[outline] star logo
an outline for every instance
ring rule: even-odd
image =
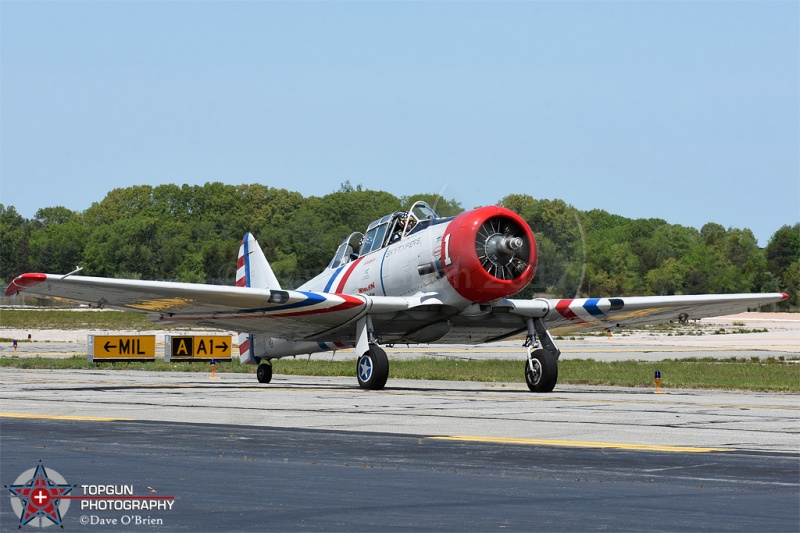
[[[44,527],[54,524],[63,527],[62,520],[62,514],[66,512],[69,506],[69,500],[61,501],[61,497],[66,496],[75,486],[67,484],[65,479],[53,469],[48,473],[41,461],[36,468],[28,470],[18,477],[14,484],[6,487],[14,496],[12,500],[12,507],[20,518],[19,528],[29,523],[35,527]],[[44,522],[45,517],[50,522]]]
[[[363,357],[360,364],[359,369],[360,376],[363,381],[367,381],[370,379],[372,372],[372,360],[368,357]]]

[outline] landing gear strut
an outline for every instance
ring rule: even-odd
[[[551,392],[557,383],[558,373],[558,366],[557,361],[560,351],[545,326],[541,318],[529,318],[527,322],[528,330],[528,335],[524,344],[527,348],[528,355],[524,370],[526,382],[531,392],[544,393]]]

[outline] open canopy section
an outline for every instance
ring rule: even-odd
[[[424,201],[419,201],[414,203],[408,211],[398,211],[384,216],[370,224],[365,235],[359,232],[354,232],[340,244],[335,255],[328,268],[335,269],[373,251],[378,250],[411,234],[429,225],[432,220],[439,218],[435,211]]]
[[[408,211],[398,211],[380,218],[369,225],[359,255],[365,255],[398,241],[428,225],[430,221],[439,217],[436,213],[425,201],[419,201],[414,203]]]
[[[328,267],[334,269],[342,265],[346,264],[355,259],[358,258],[364,237],[362,233],[358,232],[354,232],[346,239],[342,243],[338,248],[336,253],[332,261]]]

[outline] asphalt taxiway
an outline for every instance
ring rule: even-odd
[[[796,531],[798,526],[797,457],[791,454],[760,454],[745,452],[670,453],[443,441],[416,435],[287,429],[253,426],[132,421],[111,422],[41,419],[3,419],[2,475],[12,477],[42,460],[46,467],[57,471],[82,494],[81,484],[131,485],[136,495],[174,497],[171,510],[134,511],[94,510],[77,500],[64,515],[64,530],[77,531],[295,531],[585,531],[594,529],[676,531]],[[0,511],[3,530],[16,529],[19,520],[5,501]]]
[[[2,369],[0,373],[0,470],[5,485],[41,461],[73,483],[108,483],[175,496],[174,510],[148,513],[162,522],[141,527],[131,523],[119,529],[208,530],[419,530],[434,531],[508,529],[571,530],[796,530],[800,524],[800,407],[796,395],[686,390],[657,395],[650,389],[559,386],[550,395],[531,395],[523,385],[391,380],[383,391],[362,391],[353,378],[318,378],[276,375],[271,385],[259,385],[250,374],[223,374],[213,381],[208,374],[86,370],[59,371]],[[132,515],[119,510],[84,511],[76,502],[65,517],[65,529],[99,529],[79,521]],[[3,528],[19,522],[7,502],[0,509]]]
[[[40,463],[64,477],[81,494],[80,484],[130,485],[138,495],[174,495],[172,510],[139,511],[80,509],[87,501],[75,499],[64,516],[64,530],[99,531],[237,531],[516,530],[797,531],[800,527],[800,400],[793,394],[667,389],[656,395],[653,389],[558,385],[552,394],[534,395],[521,383],[477,383],[390,379],[383,391],[362,391],[354,378],[326,378],[276,375],[270,385],[259,385],[252,374],[210,374],[101,370],[25,370],[5,368],[0,369],[0,478],[6,486]],[[793,315],[747,315],[715,319],[702,336],[641,333],[561,339],[562,358],[655,360],[688,357],[800,357],[800,322]],[[1,331],[0,337],[19,338],[18,355],[60,357],[85,353],[86,332],[35,330],[28,344],[26,331]],[[391,359],[433,356],[468,360],[525,356],[517,341],[482,346],[396,346],[388,350]],[[0,505],[0,530],[16,530],[20,521],[6,497]],[[343,351],[314,357],[354,360],[354,354]],[[1,344],[0,357],[13,355],[10,343]]]

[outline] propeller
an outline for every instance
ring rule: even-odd
[[[522,275],[528,266],[528,259],[530,255],[530,245],[527,232],[512,219],[497,216],[488,219],[480,227],[477,232],[475,246],[478,258],[483,269],[488,273],[496,278],[503,280],[512,280]]]

